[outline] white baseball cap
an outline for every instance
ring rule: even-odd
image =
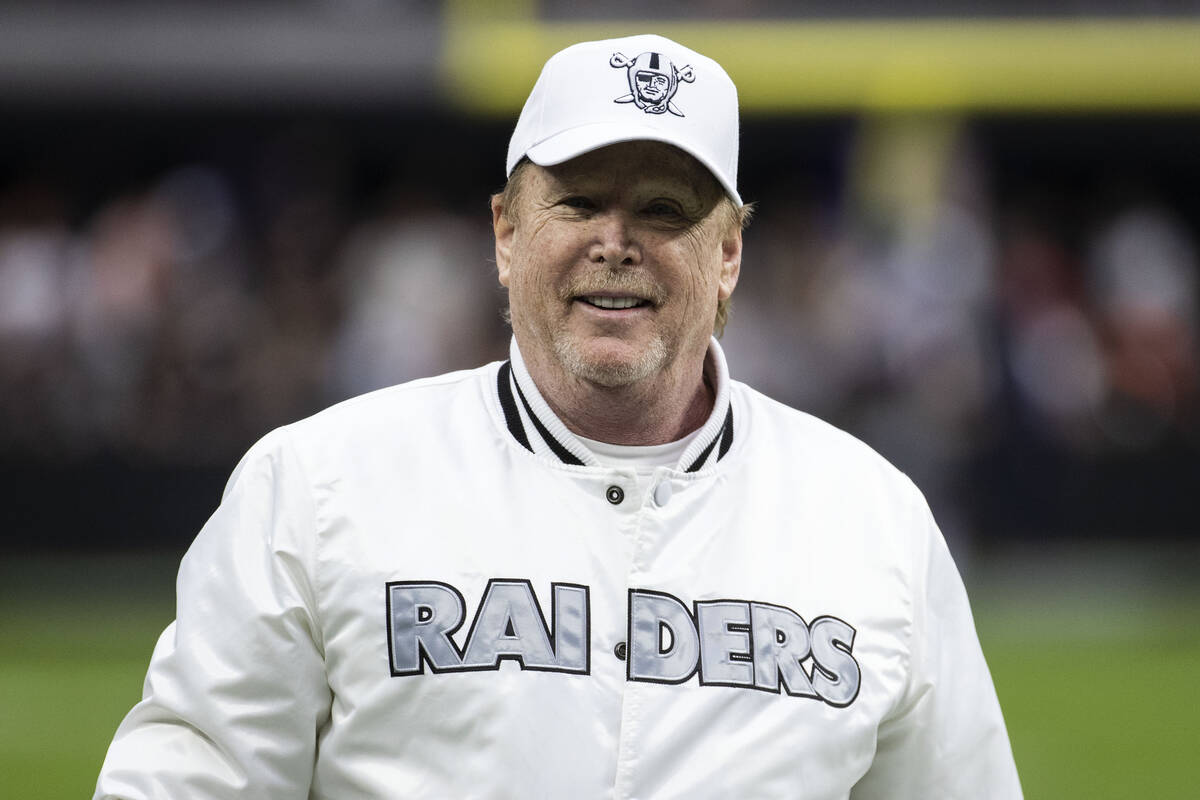
[[[542,167],[558,164],[595,149],[624,141],[651,140],[670,144],[692,155],[709,169],[739,207],[743,204],[736,186],[739,136],[737,87],[717,62],[656,34],[637,36],[575,44],[548,59],[524,106],[511,139],[507,156],[508,176],[524,156]]]

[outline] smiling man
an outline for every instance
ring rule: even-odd
[[[713,407],[713,387],[703,379],[703,366],[720,304],[729,301],[741,266],[741,215],[708,170],[689,154],[659,141],[636,141],[609,145],[546,168],[522,161],[511,189],[493,199],[499,279],[509,289],[511,322],[525,364],[556,415],[578,434],[616,444],[653,445],[677,440],[698,429]]]
[[[642,36],[575,45],[549,59],[509,142],[507,186],[491,200],[499,282],[508,287],[513,338],[508,361],[373,392],[271,433],[249,451],[180,568],[177,618],[155,646],[142,700],[119,726],[100,777],[96,798],[603,798],[1004,799],[1021,797],[1004,725],[961,582],[922,496],[910,482],[859,441],[730,379],[718,340],[740,272],[746,208],[737,191],[738,117],[734,84],[715,62],[662,37]]]

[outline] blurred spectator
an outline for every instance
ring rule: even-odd
[[[1097,338],[1087,314],[1078,261],[1044,225],[1018,219],[1008,233],[1001,268],[1001,322],[1007,344],[1008,364],[1019,408],[1025,409],[1034,430],[1068,448],[1090,447],[1095,434],[1094,421],[1105,392],[1106,378]]]
[[[137,398],[139,425],[130,439],[141,449],[166,462],[181,460],[190,463],[219,463],[254,434],[242,410],[251,397],[238,380],[252,323],[259,311],[249,290],[249,269],[239,237],[236,202],[229,181],[217,170],[205,164],[190,164],[168,172],[151,191],[150,200],[168,221],[170,238],[167,281],[156,303],[159,317],[152,346],[147,349],[152,359]]]
[[[96,434],[102,444],[118,447],[135,439],[141,429],[140,397],[158,339],[171,277],[173,233],[171,213],[149,193],[117,197],[103,208],[92,223],[77,268],[73,332],[73,344],[87,393],[75,399],[81,404],[77,415],[85,421],[85,429]]]
[[[496,317],[494,276],[488,263],[491,244],[488,227],[468,224],[447,212],[426,206],[419,195],[397,199],[393,207],[377,218],[364,221],[352,231],[342,251],[340,281],[347,300],[344,324],[336,335],[329,393],[335,397],[346,397],[452,368],[468,368],[482,361],[479,343],[485,341]]]
[[[1119,192],[1103,213],[1073,207],[1070,231],[1063,211],[1072,201],[1040,202],[1055,186],[1000,199],[996,167],[962,120],[936,116],[861,119],[854,135],[828,146],[819,180],[790,148],[787,125],[768,133],[789,171],[765,179],[725,342],[739,379],[854,432],[906,470],[925,488],[951,540],[986,532],[1189,526],[1186,476],[1197,458],[1200,352],[1195,208],[1181,201],[1135,202]],[[365,149],[353,125],[283,125],[268,131],[249,128],[156,160],[129,175],[88,156],[50,180],[0,172],[0,460],[14,464],[145,463],[148,469],[211,467],[223,475],[250,443],[271,428],[363,391],[504,357],[509,335],[499,315],[505,299],[495,279],[486,199],[496,171],[481,175],[464,121],[451,139],[424,142],[420,131],[385,135]],[[1153,497],[1135,514],[1119,507],[1116,484]],[[126,157],[143,163],[132,142]]]
[[[1162,209],[1145,207],[1124,211],[1099,233],[1090,253],[1089,287],[1110,391],[1101,422],[1111,441],[1121,447],[1142,448],[1152,445],[1172,430],[1194,433],[1196,425],[1198,381],[1197,322],[1197,261],[1195,245],[1184,229]]]
[[[71,317],[70,300],[66,288],[76,241],[66,223],[58,191],[44,182],[17,183],[0,193],[0,447],[31,449],[39,443],[54,453],[55,432],[65,421],[56,411],[57,402],[71,374],[67,333]]]

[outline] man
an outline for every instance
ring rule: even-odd
[[[644,36],[572,46],[549,60],[518,121],[508,155],[509,184],[492,202],[499,279],[508,288],[514,340],[510,360],[370,394],[268,435],[239,464],[220,507],[183,560],[177,619],[156,645],[143,697],[115,734],[96,797],[713,798],[1012,798],[1021,796],[1004,727],[958,575],[919,491],[862,443],[729,380],[721,349],[712,337],[738,279],[744,206],[736,190],[737,112],[734,85],[716,63],[661,37]],[[674,77],[661,114],[626,99],[630,66],[645,63]]]

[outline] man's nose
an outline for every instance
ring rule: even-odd
[[[595,215],[592,220],[593,228],[593,239],[589,248],[589,258],[596,263],[604,263],[611,267],[638,265],[641,260],[641,248],[632,222],[624,212],[619,210],[607,210]]]

